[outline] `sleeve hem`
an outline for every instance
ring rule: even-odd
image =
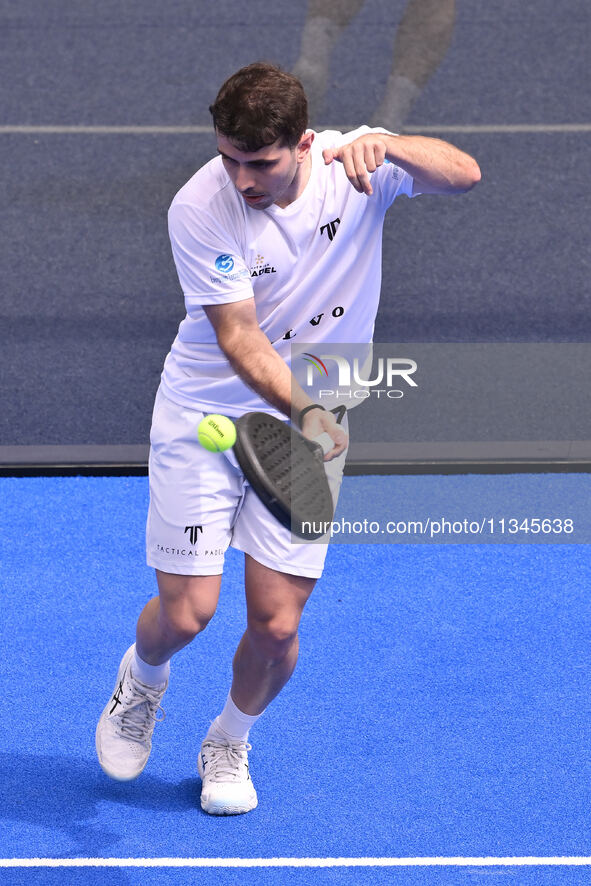
[[[184,293],[185,302],[189,305],[224,304],[233,303],[255,297],[251,288],[247,290],[241,290],[237,292],[221,293]]]

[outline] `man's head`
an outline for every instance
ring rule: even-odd
[[[215,124],[218,148],[227,174],[247,204],[255,209],[265,209],[275,203],[283,208],[297,199],[304,189],[310,173],[310,150],[314,136],[312,131],[307,132],[307,104],[302,85],[298,79],[271,64],[259,62],[243,68],[225,82],[210,110]]]
[[[308,125],[307,100],[301,83],[296,77],[269,63],[256,62],[241,69],[227,80],[222,86],[215,101],[210,107],[216,132],[224,136],[242,151],[253,152],[277,142],[282,146],[293,148],[298,144]]]

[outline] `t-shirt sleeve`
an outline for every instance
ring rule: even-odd
[[[412,175],[395,164],[386,160],[381,168],[376,171],[376,178],[384,199],[388,206],[400,195],[404,195],[410,197],[417,196],[419,193],[413,191],[414,180]]]
[[[173,203],[168,214],[168,226],[172,251],[179,280],[187,305],[231,303],[253,297],[250,272],[241,253],[240,247],[226,231],[222,230],[215,218],[205,210],[186,203]]]

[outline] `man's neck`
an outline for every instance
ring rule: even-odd
[[[292,183],[288,190],[275,204],[281,208],[285,208],[298,199],[303,193],[307,185],[311,175],[312,165],[312,158],[310,150],[303,162],[298,166],[296,174]]]

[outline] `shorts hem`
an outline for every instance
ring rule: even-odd
[[[231,547],[244,553],[247,554],[262,565],[281,573],[295,575],[299,577],[318,579],[322,576],[324,564],[320,567],[312,567],[302,566],[295,564],[286,564],[282,562],[274,561],[265,556],[261,556],[259,551],[246,550],[246,545],[241,545],[231,542]]]
[[[196,564],[180,564],[168,562],[156,561],[155,559],[147,558],[146,562],[149,567],[156,569],[162,572],[179,575],[194,576],[200,576],[223,575],[224,563],[214,563],[201,566]]]

